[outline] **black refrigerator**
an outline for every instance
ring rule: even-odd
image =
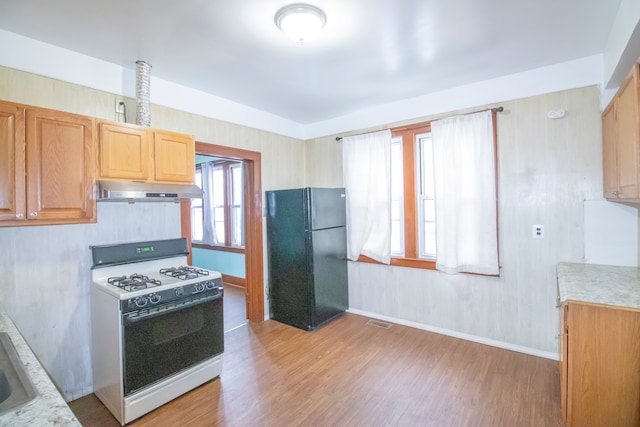
[[[303,188],[266,192],[270,317],[277,321],[309,331],[344,313],[348,306],[348,285],[346,251],[346,228],[345,191],[341,188]]]

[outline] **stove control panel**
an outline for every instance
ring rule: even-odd
[[[207,279],[169,289],[155,291],[147,294],[141,295],[125,300],[121,301],[121,311],[123,313],[152,308],[159,305],[179,301],[200,294],[212,297],[223,294],[222,283],[222,277],[212,279]]]

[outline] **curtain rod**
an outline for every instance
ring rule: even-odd
[[[497,107],[488,109],[471,112],[462,114],[463,115],[472,114],[487,111],[493,111],[500,112],[504,111],[504,108],[501,106]],[[344,138],[339,136],[334,139],[338,142],[342,140]],[[381,130],[377,130],[375,131],[369,132],[365,132],[364,134],[376,132],[378,132]]]

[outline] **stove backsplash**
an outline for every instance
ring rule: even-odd
[[[0,302],[67,400],[71,400],[92,392],[90,291],[91,245],[176,238],[180,237],[180,205],[172,202],[127,204],[115,203],[98,203],[98,224],[0,228]]]

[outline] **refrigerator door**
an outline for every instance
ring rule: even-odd
[[[348,284],[346,254],[346,241],[345,226],[308,232],[311,246],[308,251],[311,257],[310,267],[312,271],[309,274],[312,279],[311,292],[312,301],[311,320],[311,329],[320,325],[343,313],[348,307]]]
[[[343,188],[308,188],[304,190],[308,193],[309,209],[309,229],[314,230],[345,226],[346,222],[345,191]]]

